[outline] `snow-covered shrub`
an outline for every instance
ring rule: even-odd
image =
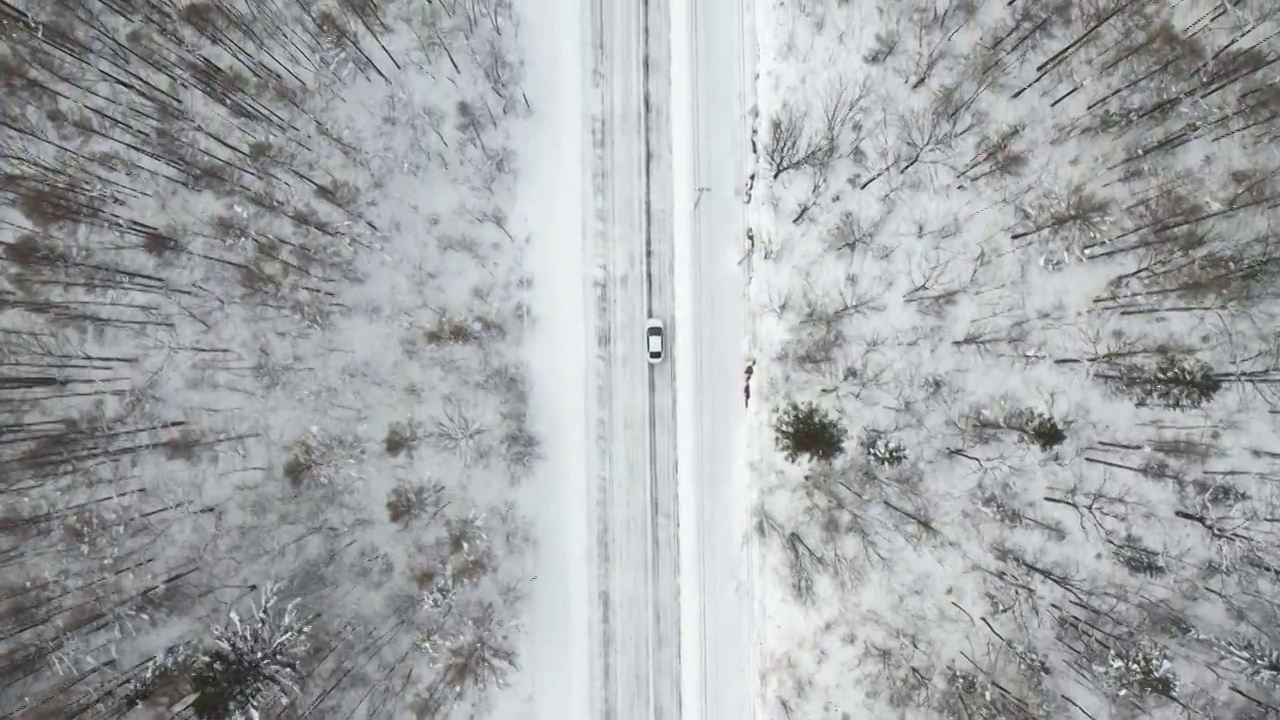
[[[189,685],[193,667],[201,658],[201,649],[196,643],[181,643],[167,648],[154,658],[146,662],[140,671],[126,683],[122,693],[122,703],[127,710],[141,704],[159,708],[168,708],[177,704],[189,693]]]
[[[1035,697],[1021,697],[1003,683],[978,673],[959,670],[953,666],[947,668],[943,676],[943,687],[938,700],[942,716],[950,720],[1037,720],[1043,717],[1047,708],[1042,699]]]
[[[248,611],[243,617],[233,608],[228,612],[227,623],[212,628],[213,646],[206,650],[194,661],[190,680],[192,692],[196,694],[190,707],[203,720],[237,720],[260,717],[260,712],[285,704],[296,693],[302,672],[300,662],[308,646],[311,627],[298,610],[298,600],[291,601],[283,607],[278,607],[278,586],[269,584],[263,587],[258,601],[250,599]]]
[[[412,453],[415,446],[421,438],[414,423],[410,421],[392,423],[384,439],[384,447],[388,455],[396,457],[403,453]]]
[[[1140,697],[1155,695],[1169,697],[1175,696],[1178,688],[1178,681],[1167,655],[1162,649],[1150,642],[1141,641],[1131,646],[1118,646],[1111,648],[1104,666],[1093,668],[1101,673],[1120,696],[1133,695]]]
[[[503,458],[509,467],[513,468],[514,474],[518,476],[522,470],[533,464],[540,457],[538,439],[528,428],[521,426],[509,428],[502,436],[501,443]]]
[[[434,427],[425,434],[426,439],[439,449],[456,455],[466,466],[488,457],[490,449],[485,440],[489,433],[489,429],[484,422],[476,417],[474,411],[466,408],[463,402],[452,398],[447,400],[439,418],[434,423]]]
[[[907,459],[907,451],[905,446],[896,440],[877,433],[867,437],[863,444],[867,458],[872,462],[880,466],[889,468],[901,466]]]
[[[1162,405],[1173,409],[1192,410],[1210,403],[1223,386],[1222,382],[1208,364],[1193,358],[1186,358],[1165,354],[1151,367],[1125,366],[1117,376],[1116,382],[1139,403]]]
[[[438,483],[414,483],[402,481],[390,491],[386,504],[388,517],[391,522],[399,524],[402,528],[406,528],[414,522],[424,517],[431,519],[444,505],[444,487]]]
[[[1120,564],[1135,574],[1153,577],[1167,574],[1168,570],[1164,560],[1159,553],[1142,546],[1140,539],[1136,535],[1130,534],[1120,542],[1111,542],[1111,548],[1112,552]]]
[[[1007,421],[1009,427],[1022,433],[1029,442],[1044,451],[1048,451],[1062,444],[1067,438],[1066,433],[1057,420],[1036,409],[1025,409],[1012,412]]]
[[[354,438],[333,435],[313,426],[308,434],[293,444],[283,467],[283,475],[295,487],[316,484],[325,485],[349,477],[355,473],[364,452],[363,443]]]
[[[1257,639],[1243,639],[1232,641],[1226,641],[1211,639],[1212,643],[1224,659],[1224,665],[1238,672],[1250,681],[1273,688],[1280,689],[1280,647],[1275,646],[1269,638],[1264,637]]]

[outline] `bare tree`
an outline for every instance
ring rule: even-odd
[[[820,135],[815,137],[807,127],[808,117],[807,113],[788,104],[769,121],[769,136],[765,144],[763,156],[773,180],[778,180],[783,174],[811,166],[816,163],[826,154],[830,152],[830,147]]]

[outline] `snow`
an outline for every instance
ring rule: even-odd
[[[536,517],[535,581],[523,644],[529,661],[497,709],[497,718],[754,718],[754,639],[753,568],[741,374],[747,351],[744,246],[753,77],[752,7],[728,2],[697,9],[689,2],[650,3],[648,18],[611,3],[562,3],[551,13],[526,12],[528,93],[536,111],[522,140],[524,163],[518,217],[532,237],[534,327],[529,334],[533,419],[544,435],[545,460],[521,505]],[[643,328],[649,315],[667,322],[668,360],[650,369],[644,362]],[[589,47],[597,65],[588,69],[580,54]],[[642,103],[641,80],[652,86],[647,107]],[[593,154],[574,161],[589,136]],[[715,32],[730,17],[737,33]],[[705,111],[692,115],[694,99]]]
[[[591,715],[598,718],[667,717],[678,714],[679,678],[676,544],[673,368],[670,363],[647,364],[643,331],[647,317],[670,316],[671,256],[667,134],[665,81],[665,3],[633,6],[594,1],[590,5],[592,67],[592,199],[587,232],[593,270],[588,336],[593,341],[591,362],[584,377],[588,387],[588,426],[594,432],[588,458],[594,543],[591,626]],[[680,353],[677,342],[668,351]]]
[[[590,274],[586,256],[585,213],[589,172],[586,151],[586,13],[583,0],[566,0],[548,5],[529,1],[520,4],[527,80],[524,87],[534,110],[519,139],[520,175],[514,219],[520,233],[531,236],[531,304],[535,319],[528,331],[527,360],[531,382],[530,418],[542,441],[543,453],[537,472],[520,495],[520,505],[534,520],[529,604],[523,619],[522,669],[494,710],[493,720],[587,720],[589,671],[588,616],[591,562],[588,493],[587,363],[591,349],[585,327],[589,301],[585,283]]]
[[[6,235],[2,322],[6,368],[35,367],[98,396],[33,400],[45,386],[4,388],[5,505],[5,682],[0,709],[107,718],[115,700],[194,705],[187,655],[234,638],[245,648],[271,634],[226,614],[267,586],[308,637],[278,658],[293,702],[315,716],[602,720],[842,720],[849,717],[1228,717],[1275,704],[1280,446],[1274,241],[1277,164],[1276,17],[1262,0],[1141,2],[1074,44],[1108,3],[795,0],[582,0],[506,2],[376,3],[389,14],[366,23],[359,3],[340,3],[320,21],[300,2],[181,5],[177,44],[105,4],[84,48],[102,59],[22,65],[53,88],[6,130],[3,168],[45,191],[0,208]],[[818,406],[838,423],[843,452],[830,461],[781,455],[771,425],[789,402]],[[99,223],[51,218],[59,177],[78,175]],[[764,158],[791,116],[808,158],[774,174]],[[9,23],[2,55],[48,53],[47,39],[32,19]],[[214,88],[156,78],[155,64],[180,60],[221,74]],[[668,328],[666,361],[646,363],[643,327],[654,316]],[[268,33],[200,24],[221,6],[271,27]],[[123,122],[74,126],[86,113]]]
[[[229,23],[221,45],[191,22],[216,5],[147,6],[145,24],[114,13],[143,13],[131,5],[92,3],[95,24],[28,2],[45,26],[9,24],[2,55],[61,56],[44,44],[59,22],[93,38],[83,52],[110,55],[111,60],[30,65],[58,90],[60,108],[6,102],[6,118],[21,112],[35,135],[5,134],[5,174],[47,167],[100,179],[87,192],[122,221],[53,222],[33,204],[0,207],[6,243],[23,234],[62,251],[69,262],[5,264],[4,294],[103,312],[99,319],[51,323],[49,316],[8,304],[0,313],[4,331],[25,340],[4,345],[5,360],[49,366],[52,352],[80,361],[55,371],[98,397],[33,399],[44,392],[5,389],[5,491],[25,500],[3,506],[4,522],[30,521],[31,533],[4,538],[7,636],[0,649],[7,660],[0,715],[37,702],[49,716],[111,717],[124,674],[181,641],[211,642],[206,617],[221,616],[254,586],[279,581],[282,604],[297,598],[300,616],[324,610],[312,627],[313,656],[295,701],[325,716],[406,715],[422,694],[442,713],[466,714],[500,678],[525,591],[523,520],[513,501],[525,470],[525,381],[520,354],[525,246],[503,226],[512,206],[510,130],[523,114],[507,4],[379,4],[385,25],[360,23],[344,3],[321,31],[302,3],[217,3],[271,29],[247,33]],[[173,61],[176,74],[195,66],[230,71],[217,88],[158,79],[155,64]],[[264,89],[240,76],[242,62],[259,72],[283,59],[293,74]],[[87,108],[122,120],[85,133],[65,123]],[[78,152],[52,151],[39,132]],[[351,24],[344,43],[333,36],[335,24]],[[239,105],[253,90],[260,113]],[[65,679],[50,664],[74,661]],[[134,80],[104,80],[118,70]]]
[[[676,257],[676,372],[680,509],[682,716],[685,720],[746,719],[756,717],[754,545],[749,527],[753,496],[747,464],[743,374],[749,355],[746,304],[747,265],[741,262],[746,239],[748,177],[755,163],[749,152],[754,98],[754,3],[678,0],[672,3],[674,180]]]
[[[1241,98],[1274,88],[1274,70],[1211,94],[1200,88],[1202,58],[1254,46],[1270,59],[1276,25],[1265,4],[1151,3],[1071,46],[1106,3],[1055,15],[1033,39],[1036,4],[922,2],[873,4],[816,0],[772,4],[761,13],[761,142],[786,105],[808,116],[804,131],[818,138],[831,100],[863,95],[829,162],[760,178],[751,304],[759,341],[753,398],[764,406],[751,422],[765,564],[757,586],[766,606],[763,691],[768,715],[797,718],[995,716],[1177,717],[1196,712],[1225,717],[1252,704],[1224,687],[1218,655],[1205,638],[1275,628],[1276,606],[1237,596],[1275,593],[1274,577],[1239,566],[1241,551],[1274,563],[1274,535],[1265,530],[1225,549],[1190,515],[1251,525],[1275,514],[1276,457],[1247,448],[1275,448],[1275,397],[1244,382],[1192,411],[1137,401],[1143,387],[1118,387],[1116,363],[1157,369],[1161,352],[1205,361],[1223,378],[1276,371],[1274,286],[1235,274],[1215,276],[1209,287],[1180,285],[1230,256],[1232,269],[1249,265],[1272,240],[1275,207],[1247,206],[1242,182],[1275,171],[1274,131],[1245,121]],[[847,442],[840,461],[787,463],[773,448],[769,412],[790,401],[815,402],[839,416]],[[1053,416],[1066,432],[1062,444],[1045,450],[1028,440],[1027,420]],[[1172,28],[1155,43],[1204,42],[1203,48],[1148,56],[1133,47],[1161,27]],[[1178,70],[1089,107],[1166,61]],[[1221,481],[1251,497],[1217,496],[1210,511],[1188,510]],[[1044,229],[1044,222],[1092,199],[1103,209]],[[1123,165],[1122,159],[1182,136],[1189,142]],[[1196,230],[1175,253],[1166,242],[1183,219]],[[1111,643],[1144,649],[1141,659],[1108,654]],[[1159,98],[1171,100],[1170,113],[1141,113]],[[1008,152],[996,153],[1001,135],[1016,127]]]
[[[633,8],[594,2],[563,5],[536,19],[526,12],[528,91],[536,113],[526,129],[520,219],[534,239],[533,327],[529,346],[534,419],[545,434],[546,459],[522,506],[536,516],[535,583],[523,646],[530,661],[498,708],[498,717],[751,718],[753,662],[749,516],[740,379],[746,350],[744,265],[739,264],[744,234],[751,72],[751,19],[729,3],[699,10],[700,24],[690,25],[692,4],[655,2]],[[645,362],[642,330],[651,315],[668,326],[668,360],[650,368]],[[701,102],[708,110],[696,127],[690,111],[695,87],[683,81],[693,69],[687,51],[698,49]],[[733,17],[739,32],[718,43],[711,17]],[[695,208],[694,184],[716,185]],[[575,163],[584,138],[592,139],[591,155]],[[579,53],[589,48],[594,66],[585,66]],[[581,49],[564,39],[582,35],[587,26]],[[587,119],[592,132],[577,138]],[[690,144],[705,144],[695,159]]]

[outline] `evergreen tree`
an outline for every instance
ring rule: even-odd
[[[1055,419],[1038,410],[1029,408],[1012,412],[1007,421],[1007,426],[1021,433],[1030,442],[1046,452],[1062,444],[1066,439],[1066,432]]]
[[[1222,387],[1222,382],[1215,375],[1211,367],[1202,361],[1166,354],[1161,356],[1153,367],[1128,367],[1115,379],[1139,404],[1157,404],[1176,409],[1195,409],[1208,404]]]
[[[774,424],[778,445],[792,463],[802,454],[818,460],[830,460],[843,453],[844,429],[839,421],[812,402],[801,405],[792,401],[780,414]]]

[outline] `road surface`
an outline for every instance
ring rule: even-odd
[[[751,720],[754,688],[750,554],[746,544],[748,508],[741,436],[743,414],[741,374],[745,358],[745,274],[740,264],[747,217],[742,195],[750,169],[748,132],[753,49],[750,4],[735,0],[589,0],[592,83],[589,91],[592,149],[586,259],[594,266],[587,337],[589,460],[593,544],[589,644],[591,649],[590,708],[592,720]],[[668,361],[651,367],[644,357],[643,326],[650,315],[664,320],[669,328]]]
[[[648,316],[673,319],[674,291],[669,100],[669,11],[666,0],[643,0],[625,3],[595,0],[590,4],[593,60],[593,222],[588,229],[589,256],[595,260],[595,315],[590,320],[595,357],[589,411],[594,413],[594,461],[591,466],[596,549],[590,640],[593,651],[590,706],[593,719],[632,720],[680,717],[679,627],[674,367],[669,362],[650,367],[644,354],[643,329]]]
[[[755,45],[754,3],[749,0],[672,0],[674,48],[675,183],[676,215],[678,342],[683,351],[675,357],[679,392],[682,589],[685,599],[682,641],[684,720],[753,720],[756,716],[755,621],[757,614],[753,590],[755,554],[749,541],[751,504],[744,441],[744,372],[748,357],[746,297],[748,264],[739,262],[746,248],[748,178],[754,168],[750,139],[754,103]]]

